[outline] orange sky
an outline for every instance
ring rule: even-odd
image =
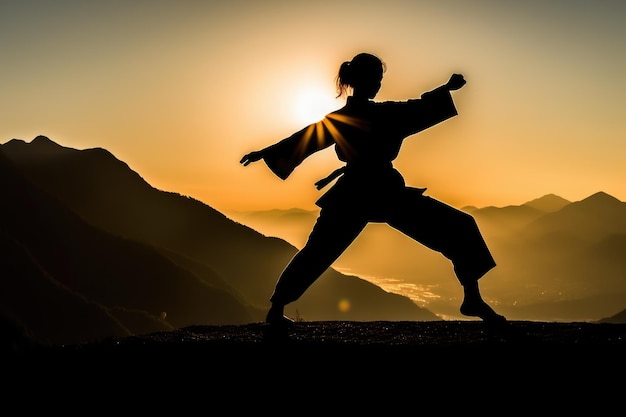
[[[602,190],[626,202],[626,103],[626,53],[626,4],[619,1],[406,1],[366,2],[337,0],[308,2],[286,1],[58,1],[0,2],[0,49],[3,65],[0,82],[0,144],[15,138],[29,141],[41,133],[62,145],[79,149],[105,147],[159,189],[192,196],[222,211],[300,207],[311,210],[320,194],[312,185],[339,165],[331,148],[309,159],[285,182],[273,176],[261,162],[244,168],[238,163],[244,153],[274,143],[344,104],[335,97],[334,78],[341,62],[364,50],[379,55],[389,66],[377,100],[412,98],[445,82],[452,72],[463,72],[469,84],[454,94],[460,115],[406,141],[396,164],[410,185],[429,187],[428,194],[457,206],[516,205],[552,192],[573,201]]]

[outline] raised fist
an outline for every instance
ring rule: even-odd
[[[450,78],[446,85],[446,87],[450,90],[457,90],[464,86],[466,84],[466,80],[464,78],[462,74],[453,74]]]

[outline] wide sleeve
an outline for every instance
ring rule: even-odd
[[[321,121],[310,125],[275,144],[263,149],[263,160],[271,171],[280,178],[284,180],[309,156],[316,152],[326,148],[334,143],[329,131],[324,121]]]
[[[420,132],[459,114],[457,110],[449,90],[443,86],[429,92],[422,94],[420,98],[408,100],[403,107],[402,114],[397,121],[397,127],[402,130],[401,135],[405,137]]]

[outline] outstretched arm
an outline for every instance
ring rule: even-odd
[[[446,120],[458,114],[452,96],[451,91],[461,89],[466,83],[463,75],[459,74],[452,74],[449,79],[448,82],[428,92],[422,94],[419,99],[409,99],[405,108],[408,113],[405,117],[400,117],[404,122],[397,124],[397,129],[402,132],[407,137],[411,135],[422,131]]]
[[[263,159],[272,172],[282,179],[286,179],[297,166],[306,158],[312,154],[333,144],[334,140],[327,127],[321,121],[308,126],[288,137],[274,144],[260,150],[250,152],[241,158],[240,163],[246,166],[253,162]]]

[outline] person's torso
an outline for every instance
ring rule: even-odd
[[[335,148],[338,158],[350,165],[354,164],[372,166],[388,166],[398,155],[404,137],[396,126],[400,122],[399,115],[392,111],[390,103],[361,102],[349,102],[343,108],[336,111],[327,116],[331,126],[330,132],[335,142]]]

